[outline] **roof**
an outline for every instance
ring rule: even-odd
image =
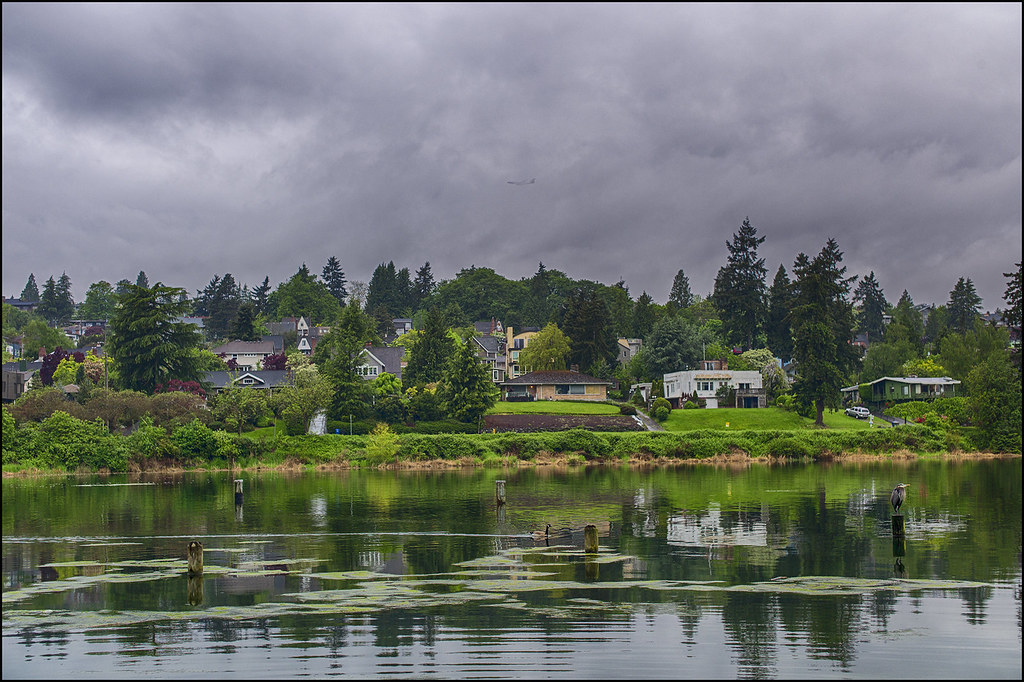
[[[472,340],[481,348],[486,352],[491,353],[497,353],[501,352],[504,339],[498,337],[487,335],[488,336],[472,337]]]
[[[233,379],[235,385],[241,385],[246,377],[254,379],[253,386],[261,388],[272,388],[287,385],[291,385],[292,381],[289,370],[262,370],[258,371],[231,372],[227,371],[209,371],[205,373],[205,382],[210,383],[214,389],[226,388]]]
[[[211,350],[214,354],[227,353],[260,353],[273,354],[275,349],[275,345],[273,341],[241,341],[235,340],[224,344]]]
[[[900,383],[926,385],[958,385],[962,382],[948,377],[890,377],[886,376],[869,382],[864,382],[868,385],[872,385],[880,382],[889,381]],[[841,389],[843,391],[851,391],[859,389],[859,384]]]
[[[557,370],[555,371],[534,371],[506,381],[502,385],[511,384],[515,385],[552,384],[586,384],[611,385],[611,382],[596,378],[582,373],[565,370]]]
[[[364,353],[371,355],[374,360],[383,367],[384,371],[392,374],[397,377],[401,377],[401,361],[404,355],[405,351],[404,347],[368,347],[364,349]]]

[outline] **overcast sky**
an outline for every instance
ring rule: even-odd
[[[338,256],[348,279],[366,282],[381,261],[415,270],[428,260],[438,281],[474,264],[513,279],[533,275],[540,261],[577,279],[626,283],[633,298],[646,291],[663,304],[680,267],[697,294],[707,294],[727,256],[726,244],[747,216],[762,237],[769,284],[780,263],[790,272],[797,253],[816,254],[830,236],[837,239],[850,275],[874,272],[891,303],[907,288],[916,303],[944,303],[959,276],[972,278],[987,310],[1004,307],[1005,273],[1021,260],[1021,4],[769,4],[249,5],[3,3],[3,295],[19,296],[31,271],[39,283],[66,270],[80,302],[90,282],[147,276],[195,292],[215,274],[232,273],[240,283],[285,282],[304,262],[318,275],[329,256]]]

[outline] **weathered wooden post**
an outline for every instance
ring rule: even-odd
[[[204,599],[203,586],[204,583],[202,575],[190,576],[188,577],[187,594],[187,603],[192,606],[196,606],[201,605]]]
[[[506,499],[505,480],[496,480],[496,484],[495,495],[497,505],[501,506],[506,503]]]
[[[188,572],[188,576],[201,576],[203,572],[203,544],[193,539],[189,544],[187,548]]]
[[[598,533],[596,525],[592,524],[585,525],[584,534],[584,553],[598,553]]]
[[[242,505],[243,501],[243,479],[234,479],[234,497],[236,506]]]
[[[904,516],[901,514],[893,514],[891,518],[892,532],[893,537],[905,537],[905,525]]]

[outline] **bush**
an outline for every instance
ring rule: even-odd
[[[687,400],[683,405],[683,409],[699,409],[699,406],[696,401],[692,400]]]
[[[619,410],[620,414],[630,416],[636,415],[637,411],[635,407],[631,405],[627,404],[623,404],[619,406]]]
[[[172,440],[177,446],[182,458],[194,458],[209,460],[215,455],[219,444],[215,432],[197,419],[193,419],[190,423],[180,426],[173,431]]]
[[[653,409],[651,415],[655,420],[659,422],[663,422],[667,420],[670,414],[670,410],[663,406],[658,406]]]
[[[400,448],[398,435],[393,432],[386,424],[381,423],[377,425],[367,439],[365,449],[367,463],[375,466],[379,466],[393,461]]]

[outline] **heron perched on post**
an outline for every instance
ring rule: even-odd
[[[904,502],[906,497],[906,489],[909,484],[899,483],[893,490],[891,494],[890,501],[894,509],[894,513],[898,513],[899,509]]]

